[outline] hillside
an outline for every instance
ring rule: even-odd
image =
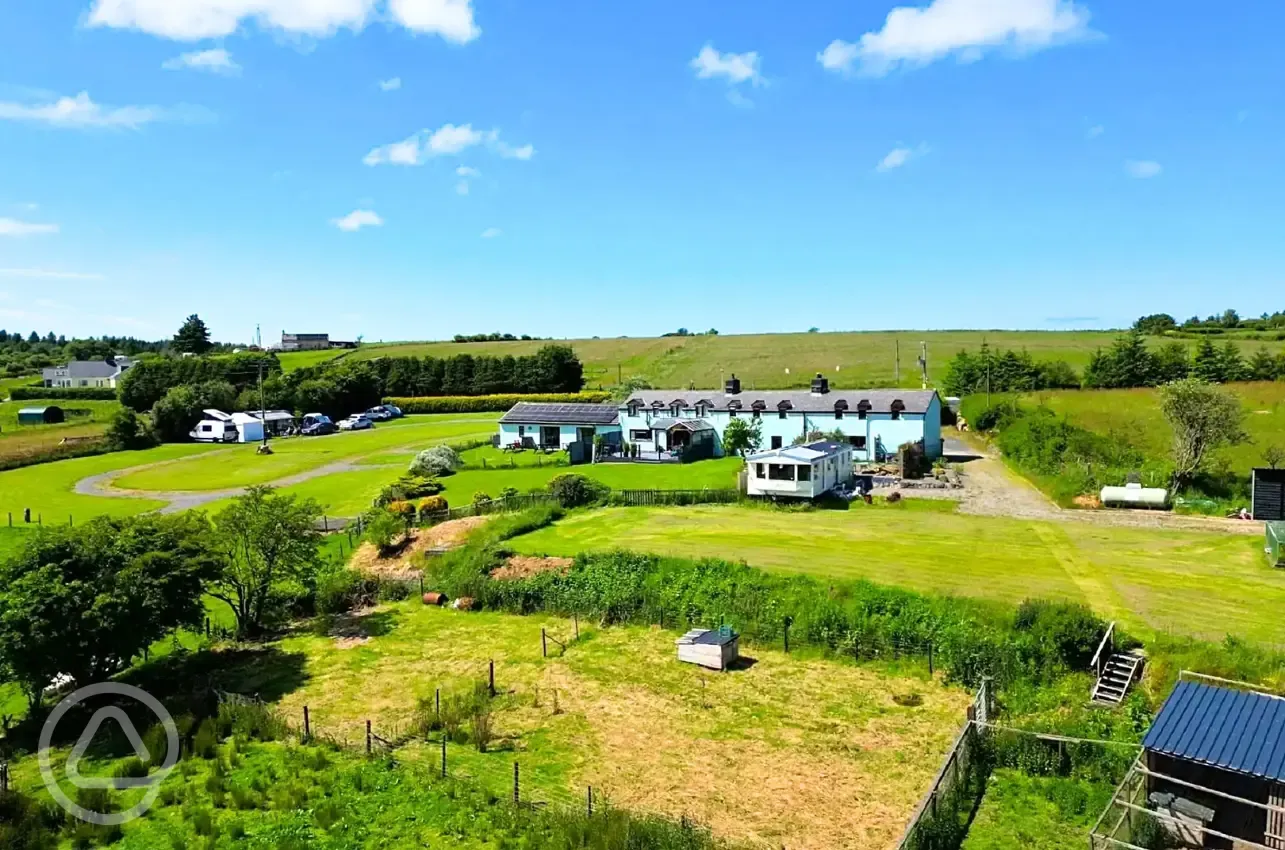
[[[921,341],[927,344],[930,383],[941,383],[950,357],[962,349],[977,349],[985,340],[993,347],[1027,350],[1037,359],[1064,359],[1080,372],[1095,349],[1108,346],[1118,333],[1094,331],[907,331],[773,334],[567,340],[584,363],[587,387],[611,386],[635,376],[657,387],[717,387],[721,376],[735,371],[748,388],[778,389],[805,385],[814,372],[824,371],[836,387],[918,386],[919,380],[918,359]],[[280,355],[286,370],[312,365],[332,357],[367,359],[384,356],[450,356],[458,354],[522,355],[534,352],[548,341],[466,343],[422,342],[366,345],[354,351],[304,352]],[[1264,344],[1274,352],[1285,348],[1285,341],[1237,340],[1245,357]],[[900,381],[896,380],[896,349],[900,345]],[[1154,345],[1168,340],[1152,338]],[[1196,340],[1184,340],[1194,349]]]

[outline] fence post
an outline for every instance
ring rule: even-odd
[[[593,815],[593,793],[592,786],[587,786],[587,814],[591,819]]]
[[[328,532],[328,517],[323,513],[323,532]]]
[[[927,646],[928,670],[931,677],[934,673],[934,651],[933,642],[930,640]]]
[[[491,697],[496,696],[494,668],[494,662],[493,659],[489,662],[489,692]]]
[[[310,739],[311,736],[310,731],[310,715],[309,708],[306,704],[303,708],[304,730],[304,737],[305,741]]]
[[[542,657],[547,658],[547,640],[546,631],[543,627],[541,630],[542,650]]]
[[[435,714],[439,719],[441,714],[440,709],[440,702],[441,690],[439,686],[435,692]]]
[[[419,583],[421,598],[424,593],[424,579],[422,573],[419,578]]]
[[[579,639],[578,614],[573,612],[574,635],[574,639],[577,640]]]
[[[74,519],[73,515],[69,514],[69,528],[74,526]]]
[[[372,751],[372,737],[371,722],[368,718],[366,721],[366,751],[367,755],[370,755]]]
[[[788,615],[784,619],[783,623],[784,639],[784,652],[788,654],[790,650],[789,639],[789,631],[793,622],[793,618]]]
[[[446,779],[447,773],[447,741],[444,731],[441,742],[441,777]]]
[[[520,785],[519,764],[516,760],[514,763],[513,776],[513,800],[515,805],[520,803]]]

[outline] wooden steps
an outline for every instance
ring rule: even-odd
[[[1091,698],[1094,703],[1110,706],[1118,706],[1127,694],[1143,662],[1142,656],[1129,653],[1114,653],[1108,658],[1094,687]]]

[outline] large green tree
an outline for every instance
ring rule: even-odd
[[[217,545],[223,560],[223,569],[210,586],[211,595],[226,602],[234,610],[239,634],[249,636],[261,633],[272,615],[276,593],[284,583],[292,581],[306,586],[312,584],[318,564],[318,545],[321,537],[315,525],[323,513],[315,500],[277,493],[270,487],[259,486],[236,498],[217,518]]]
[[[1244,429],[1245,412],[1238,397],[1224,389],[1197,378],[1189,378],[1160,386],[1161,410],[1173,431],[1172,456],[1174,467],[1172,482],[1174,489],[1185,488],[1204,466],[1212,452],[1221,447],[1243,443],[1249,438]]]
[[[724,451],[729,454],[744,454],[757,449],[761,443],[761,420],[749,420],[739,417],[730,420],[724,430],[722,439]]]
[[[149,645],[181,626],[198,624],[204,614],[201,600],[204,582],[219,573],[218,553],[210,546],[211,528],[203,514],[185,514],[174,517],[98,518],[76,528],[43,529],[20,552],[0,564],[0,663],[22,686],[33,706],[38,705],[42,691],[61,674],[71,675],[78,686],[101,681],[118,672]]]
[[[196,314],[191,314],[184,322],[173,338],[172,347],[180,353],[203,354],[210,350],[213,346],[210,336],[210,332],[204,321]]]
[[[157,437],[166,442],[177,442],[186,441],[192,428],[202,419],[204,409],[213,409],[229,411],[236,403],[236,388],[226,381],[206,381],[197,384],[177,386],[169,390],[155,405],[152,410],[153,426]]]

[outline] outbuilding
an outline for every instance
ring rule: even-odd
[[[278,436],[285,434],[294,426],[296,419],[293,414],[285,410],[268,410],[263,412],[250,410],[250,414],[261,421],[269,435]]]
[[[752,496],[784,497],[814,499],[834,489],[850,485],[853,481],[853,452],[851,446],[845,443],[818,441],[810,444],[777,449],[750,455],[747,459],[748,472],[747,493]]]
[[[729,627],[723,626],[716,630],[694,629],[689,631],[676,641],[678,660],[721,671],[729,668],[739,657],[739,635]]]
[[[21,408],[17,416],[18,425],[59,424],[65,421],[64,411],[57,406]]]
[[[1183,679],[1168,697],[1142,743],[1147,807],[1156,812],[1167,832],[1196,846],[1235,846],[1285,848],[1285,698]]]
[[[1251,513],[1254,520],[1277,521],[1285,521],[1285,469],[1267,468],[1255,468],[1252,472],[1252,492]]]

